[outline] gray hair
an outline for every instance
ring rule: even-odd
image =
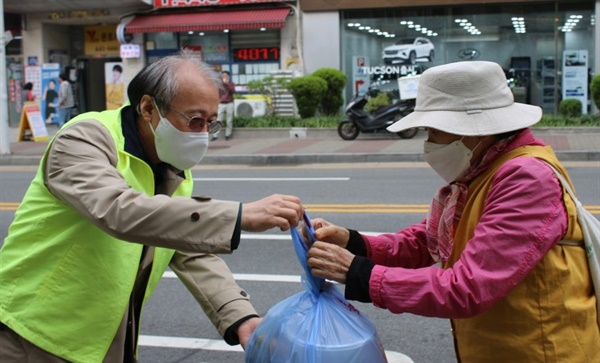
[[[161,112],[165,111],[164,109],[176,96],[180,91],[179,87],[182,77],[189,77],[181,71],[181,67],[186,64],[192,64],[207,80],[211,82],[221,91],[223,87],[222,81],[220,75],[209,65],[201,60],[192,52],[183,50],[175,54],[164,57],[148,65],[143,69],[133,78],[128,87],[127,92],[131,105],[139,114],[139,104],[143,95],[151,95],[156,101],[158,107],[162,109]]]

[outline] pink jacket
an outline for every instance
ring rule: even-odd
[[[408,313],[441,318],[465,318],[475,316],[489,308],[509,292],[508,286],[514,286],[529,274],[550,248],[563,238],[567,227],[567,216],[562,200],[562,189],[554,174],[543,162],[533,158],[522,157],[511,160],[500,167],[495,176],[493,184],[488,195],[485,210],[472,238],[458,261],[450,269],[443,269],[432,260],[426,247],[425,220],[394,234],[384,234],[376,236],[362,236],[366,243],[367,255],[376,265],[372,271],[369,284],[369,294],[374,304],[395,313]],[[479,256],[494,257],[483,259]],[[531,140],[521,140],[528,144]],[[491,240],[495,243],[484,243]]]

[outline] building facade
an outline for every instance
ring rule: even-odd
[[[584,112],[591,111],[592,106],[589,100],[589,79],[599,68],[598,26],[596,22],[600,5],[599,0],[529,1],[420,0],[362,1],[350,0],[331,2],[312,0],[302,0],[303,22],[303,35],[306,59],[306,71],[310,73],[323,66],[341,68],[350,78],[345,94],[346,98],[364,91],[370,86],[392,89],[398,92],[401,88],[397,79],[410,74],[418,74],[428,67],[457,61],[484,60],[498,62],[504,69],[518,101],[541,106],[546,113],[555,113],[561,98],[579,98],[584,105]],[[324,32],[320,24],[327,24]]]
[[[584,105],[584,112],[593,112],[588,87],[590,77],[600,69],[600,27],[596,21],[600,11],[600,0],[478,0],[342,0],[338,1],[308,0],[88,0],[77,2],[78,9],[31,9],[21,0],[5,0],[5,25],[18,37],[7,45],[7,59],[10,126],[19,123],[21,85],[28,81],[34,82],[34,91],[42,102],[49,77],[57,77],[57,71],[68,71],[77,93],[78,111],[100,110],[119,103],[111,98],[123,98],[110,83],[118,81],[125,85],[142,67],[156,59],[184,48],[196,53],[217,70],[229,70],[239,91],[243,93],[248,82],[261,79],[278,70],[293,75],[311,74],[319,68],[328,67],[342,70],[349,78],[344,95],[347,99],[372,87],[380,87],[401,98],[400,89],[407,75],[419,74],[428,67],[456,61],[487,60],[499,63],[504,69],[518,101],[539,105],[547,113],[555,113],[561,99],[578,98]]]

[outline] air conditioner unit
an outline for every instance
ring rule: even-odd
[[[237,117],[246,117],[263,116],[266,114],[267,108],[266,101],[261,100],[234,99],[234,115]]]

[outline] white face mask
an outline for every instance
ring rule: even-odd
[[[165,118],[162,115],[155,104],[160,117],[159,123],[155,131],[150,125],[155,138],[155,146],[157,154],[160,160],[171,165],[180,170],[187,170],[198,164],[202,160],[206,153],[209,142],[209,132],[184,132],[177,129]]]
[[[471,158],[475,149],[479,144],[471,151],[460,139],[448,144],[438,144],[426,141],[424,143],[424,160],[448,183],[454,182],[464,174],[470,165]]]

